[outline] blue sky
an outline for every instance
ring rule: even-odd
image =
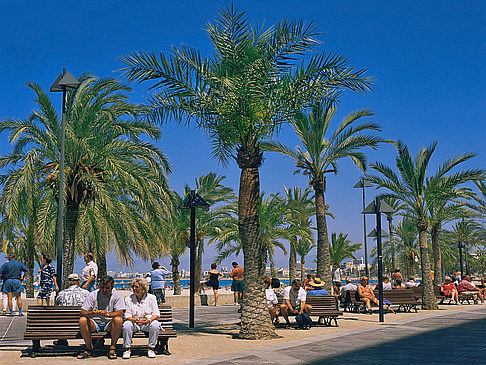
[[[343,54],[358,68],[367,68],[376,85],[373,91],[363,95],[345,94],[335,119],[336,123],[350,112],[365,108],[373,110],[376,115],[369,119],[382,125],[382,137],[404,140],[413,152],[437,139],[439,144],[432,164],[470,150],[479,154],[466,167],[484,168],[486,129],[482,112],[486,103],[486,2],[482,1],[379,1],[234,1],[235,5],[246,11],[251,22],[268,26],[283,18],[303,19],[320,25],[322,46],[318,49]],[[211,51],[209,41],[202,27],[214,18],[223,1],[61,1],[8,1],[0,0],[0,118],[26,118],[34,107],[33,93],[24,85],[29,81],[36,81],[47,91],[64,66],[75,76],[87,72],[100,76],[122,77],[120,57],[136,51],[169,51],[171,46],[190,45],[207,54]],[[164,135],[158,144],[171,160],[174,172],[170,177],[171,187],[181,192],[185,183],[194,186],[194,178],[213,171],[226,176],[226,183],[237,191],[240,171],[234,163],[225,169],[211,157],[209,141],[200,131],[168,124],[162,127]],[[329,231],[348,233],[353,242],[362,242],[361,191],[351,188],[361,175],[349,161],[340,161],[338,176],[329,176],[326,199],[337,219],[329,221]],[[282,191],[282,185],[306,187],[307,180],[303,175],[293,175],[292,161],[274,154],[266,154],[261,170],[261,187],[267,194]],[[378,151],[368,153],[369,161],[381,160],[393,164],[394,150],[393,146],[382,146]],[[148,94],[147,85],[135,85],[131,101],[141,103]],[[279,138],[294,147],[298,143],[289,128],[284,128]],[[10,150],[6,133],[0,136],[0,155]],[[204,265],[208,267],[215,253],[209,249]],[[57,93],[51,97],[60,106],[62,97]],[[286,266],[286,258],[278,256],[278,265]],[[110,258],[110,267],[116,268],[116,259]],[[134,269],[141,270],[145,264],[139,263]],[[369,201],[376,192],[368,190]],[[182,267],[188,267],[188,260],[183,260]]]

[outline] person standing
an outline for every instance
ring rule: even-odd
[[[19,316],[23,316],[22,309],[22,299],[21,301],[22,284],[23,278],[25,273],[29,271],[27,267],[22,263],[15,260],[16,256],[14,252],[10,252],[7,256],[8,262],[4,263],[0,269],[0,276],[3,280],[2,292],[7,294],[8,305],[10,310],[9,316],[13,316],[13,307],[12,298],[15,297],[16,299],[19,312]]]
[[[208,273],[206,280],[206,282],[200,284],[199,292],[204,287],[209,287],[213,289],[214,297],[215,301],[214,304],[216,307],[218,299],[219,279],[223,277],[223,274],[216,269],[217,266],[215,262],[211,264],[211,269]]]
[[[152,265],[153,270],[150,272],[151,284],[152,291],[156,298],[159,305],[165,303],[165,283],[164,276],[172,274],[163,266],[161,266],[158,262],[154,262]]]
[[[96,288],[96,279],[98,275],[98,268],[97,264],[93,260],[94,256],[90,251],[84,255],[84,258],[86,265],[83,269],[81,275],[82,285],[81,283],[81,288],[90,291],[88,292],[93,292]]]
[[[333,276],[332,274],[333,280],[333,290],[335,295],[339,295],[343,277],[342,272],[337,263],[334,263],[333,268]]]
[[[241,304],[242,295],[243,293],[244,273],[244,269],[240,267],[239,267],[237,262],[232,262],[233,269],[231,273],[230,272],[230,277],[233,279],[231,287],[231,289],[234,293],[234,303],[237,304]]]
[[[42,267],[39,271],[40,275],[40,289],[37,298],[37,305],[43,305],[44,300],[47,306],[51,305],[50,304],[50,299],[52,291],[52,285],[54,284],[56,293],[60,291],[56,279],[56,274],[54,269],[51,263],[52,261],[50,257],[43,253],[40,260]]]

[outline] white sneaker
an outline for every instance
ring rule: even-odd
[[[123,359],[130,359],[131,353],[131,352],[132,351],[128,350],[124,352],[122,356]]]
[[[151,349],[149,349],[147,354],[148,358],[155,358],[156,356],[155,352]]]

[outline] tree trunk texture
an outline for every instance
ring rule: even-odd
[[[431,275],[430,269],[430,265],[427,241],[427,234],[426,230],[427,228],[426,224],[418,225],[419,233],[420,250],[421,262],[422,282],[423,288],[422,309],[429,310],[438,309],[437,301],[435,295]]]
[[[289,240],[290,245],[289,250],[289,275],[290,283],[297,278],[296,267],[296,259],[297,255],[295,245],[296,237],[292,237],[290,241]]]
[[[69,283],[67,277],[73,273],[74,266],[75,252],[75,247],[76,227],[79,214],[79,204],[72,200],[68,197],[66,204],[65,219],[64,239],[63,256],[63,274],[62,272],[63,283],[62,287],[65,288],[69,287]]]
[[[106,252],[105,247],[101,247],[100,249],[99,247],[96,253],[96,259],[98,267],[98,277],[101,277],[107,275],[107,269]]]
[[[25,264],[29,271],[24,276],[25,281],[26,297],[29,298],[34,298],[34,277],[35,255],[35,220],[29,220],[29,226],[27,235],[26,244],[24,255]]]
[[[325,199],[324,194],[323,185],[321,180],[317,180],[312,183],[315,193],[316,214],[317,226],[317,277],[318,277],[325,281],[325,289],[330,292],[331,290],[332,277],[331,276],[329,244],[326,216]]]
[[[413,252],[409,252],[408,256],[407,254],[408,264],[408,276],[414,276],[414,255],[411,253]]]
[[[440,233],[437,228],[433,227],[431,230],[431,238],[433,255],[434,263],[434,285],[440,285],[444,282],[442,275],[442,263],[441,250],[439,238]]]
[[[196,291],[201,281],[202,273],[202,267],[203,247],[203,243],[197,240],[196,242],[197,246],[197,251],[195,277],[195,279]]]
[[[172,277],[174,285],[173,292],[174,295],[180,295],[182,290],[181,288],[179,272],[178,267],[180,263],[178,258],[173,257],[171,260],[172,273]]]
[[[262,154],[258,151],[245,151],[240,149],[238,152],[237,161],[241,170],[238,205],[238,219],[239,233],[244,255],[244,278],[243,301],[239,339],[269,339],[277,337],[271,322],[267,307],[263,278],[265,274],[267,255],[266,249],[262,243],[260,232],[259,215],[259,199],[260,193],[259,170],[262,160]]]
[[[395,255],[395,249],[393,233],[392,217],[391,216],[389,217],[387,216],[388,223],[389,229],[389,239],[391,250],[392,270],[389,271],[393,272],[397,267],[396,268]]]
[[[302,256],[301,259],[301,283],[303,283],[306,277],[305,268],[305,257]],[[291,282],[292,284],[292,281]]]

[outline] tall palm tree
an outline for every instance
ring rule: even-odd
[[[171,170],[164,153],[143,138],[159,138],[160,130],[150,123],[135,119],[141,108],[127,102],[127,93],[132,90],[114,79],[104,78],[99,79],[89,75],[82,75],[80,88],[68,94],[66,106],[65,185],[64,197],[66,201],[64,238],[63,283],[67,284],[67,277],[73,270],[76,249],[78,220],[82,211],[90,205],[96,206],[103,216],[113,242],[123,244],[117,246],[125,260],[130,261],[130,248],[142,242],[150,245],[158,243],[156,223],[160,220],[167,195],[167,184],[166,173]],[[29,165],[38,169],[25,173],[34,176],[43,177],[44,181],[54,192],[58,189],[61,123],[50,100],[41,87],[34,83],[28,83],[29,87],[35,92],[38,107],[27,120],[5,120],[0,123],[0,132],[10,131],[10,142],[14,144],[13,152],[3,158],[2,166],[15,166],[28,158],[36,162]],[[41,215],[52,211],[47,203]],[[47,232],[40,231],[41,240]],[[39,219],[45,221],[45,216]]]
[[[335,232],[331,233],[330,256],[331,262],[336,263],[340,265],[343,260],[347,258],[357,259],[353,254],[361,248],[361,243],[351,244],[351,240],[348,238],[348,234],[343,234],[341,231],[338,236]]]
[[[374,115],[371,111],[363,110],[348,115],[329,137],[327,135],[332,119],[337,109],[330,103],[314,105],[309,115],[299,112],[295,114],[291,123],[302,145],[294,150],[278,142],[272,142],[265,145],[266,149],[282,153],[296,160],[297,171],[309,177],[309,183],[315,194],[315,203],[317,226],[317,275],[326,281],[326,288],[330,291],[331,279],[331,266],[329,252],[329,243],[327,227],[325,198],[326,184],[326,174],[331,173],[337,174],[337,163],[340,159],[347,158],[351,159],[357,167],[364,170],[366,166],[366,157],[360,150],[366,147],[377,148],[378,144],[384,140],[378,137],[363,133],[369,131],[380,131],[379,125],[372,123],[357,123],[361,118]]]
[[[396,146],[397,150],[396,165],[399,172],[399,176],[390,168],[378,162],[370,167],[379,172],[382,176],[371,176],[369,180],[389,191],[388,196],[401,200],[416,218],[419,235],[422,277],[422,281],[424,288],[422,305],[423,309],[437,309],[437,303],[433,289],[433,285],[430,270],[430,265],[427,238],[427,230],[429,226],[429,209],[439,198],[443,193],[448,194],[452,188],[464,182],[470,181],[472,176],[479,180],[483,174],[481,170],[471,170],[448,174],[456,165],[473,156],[472,154],[465,154],[445,162],[432,177],[427,178],[427,168],[431,157],[436,147],[436,141],[429,148],[421,148],[414,162],[407,147],[403,142],[397,141]],[[441,180],[441,190],[437,189],[436,181]]]
[[[303,192],[301,188],[294,187],[288,190],[284,185],[284,189],[286,197],[286,203],[287,211],[286,216],[288,224],[289,236],[289,278],[291,283],[297,277],[296,270],[297,253],[295,248],[295,244],[298,238],[303,235],[308,236],[310,235],[310,230],[307,223],[313,214],[313,202],[312,191],[307,187]]]
[[[306,275],[305,270],[305,259],[308,254],[313,248],[317,246],[313,241],[311,238],[298,238],[296,243],[295,245],[297,253],[300,257],[301,267],[301,282],[303,282],[305,278]]]
[[[389,240],[388,242],[390,246],[391,262],[391,266],[392,270],[396,269],[396,261],[395,263],[396,251],[394,237],[393,217],[400,214],[400,212],[404,207],[402,202],[396,199],[388,197],[384,199],[389,206],[393,208],[394,212],[387,212],[386,215],[388,223],[389,233]]]
[[[194,122],[208,134],[212,141],[214,155],[224,163],[233,158],[241,169],[239,193],[238,222],[244,256],[245,280],[240,338],[251,339],[275,338],[276,334],[267,314],[262,277],[265,272],[265,248],[260,237],[259,201],[260,193],[259,171],[263,158],[262,142],[271,137],[289,117],[295,111],[315,100],[335,99],[340,89],[344,88],[359,92],[369,89],[369,80],[364,76],[364,70],[354,70],[342,56],[318,54],[303,62],[304,55],[316,49],[317,28],[312,24],[285,20],[266,30],[250,25],[245,16],[231,5],[222,8],[216,20],[205,28],[214,49],[213,55],[204,57],[197,50],[184,46],[173,49],[171,54],[135,53],[122,58],[127,78],[132,81],[156,80],[152,88],[156,91],[149,100],[151,107],[150,116],[164,121],[172,117],[187,123]]]

